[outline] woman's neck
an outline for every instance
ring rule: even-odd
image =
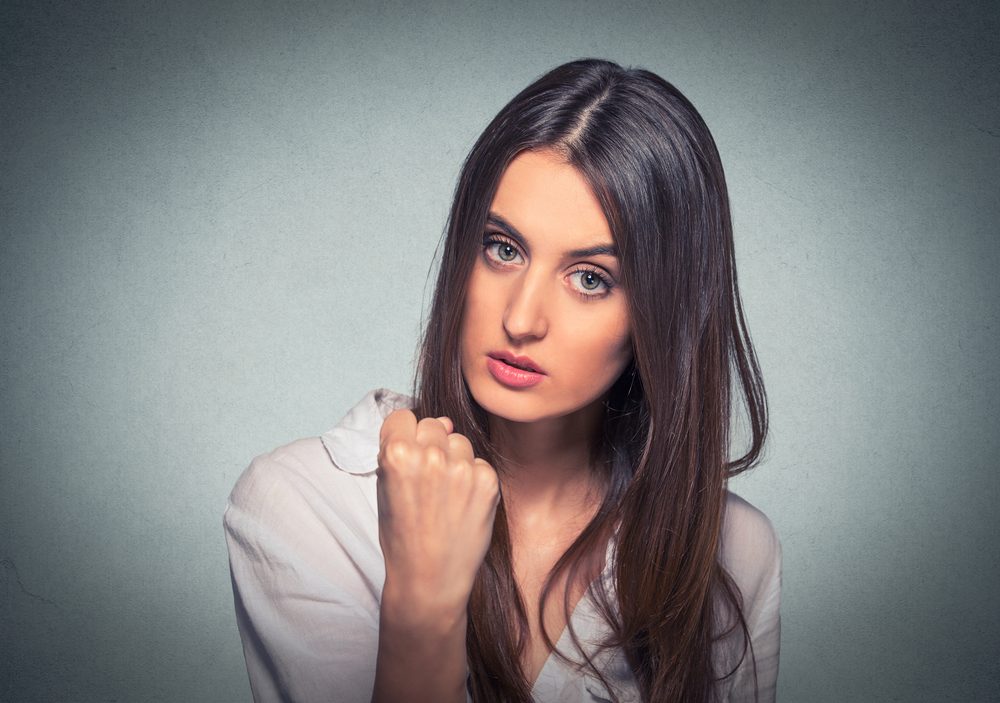
[[[491,435],[503,458],[503,464],[499,471],[502,494],[509,521],[520,530],[548,532],[554,526],[583,519],[583,525],[591,517],[602,496],[602,480],[592,465],[594,438],[602,429],[604,408],[602,400],[598,401],[570,415],[528,423],[514,422],[495,416],[491,418]]]

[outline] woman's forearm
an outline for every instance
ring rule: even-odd
[[[380,611],[379,638],[375,682],[372,703],[466,703],[466,682],[468,671],[466,648],[467,615],[464,608],[420,608],[413,600],[396,596],[387,590],[384,594]]]

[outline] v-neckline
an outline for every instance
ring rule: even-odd
[[[571,639],[569,629],[571,621],[579,638],[583,639],[581,629],[577,625],[577,614],[584,605],[584,602],[590,600],[590,585],[589,585],[575,605],[555,644],[557,649],[566,651],[568,642]],[[546,676],[547,671],[557,665],[555,651],[551,651],[547,656],[532,685],[531,693],[533,697],[536,695],[539,684]],[[603,571],[600,577],[603,577]]]
[[[604,563],[597,577],[590,582],[580,598],[575,605],[556,642],[556,649],[568,652],[571,636],[569,630],[571,622],[582,646],[586,647],[589,641],[593,641],[595,632],[601,629],[602,625],[597,621],[596,612],[591,606],[592,602],[591,591],[596,581],[603,580],[606,584],[611,577],[612,554],[617,530],[614,530],[607,544]],[[548,655],[535,679],[531,684],[531,694],[533,698],[539,693],[538,688],[541,682],[555,675],[550,671],[558,665],[556,651],[551,651]],[[583,611],[590,611],[587,618],[588,622],[581,623]],[[574,654],[570,653],[571,659]]]

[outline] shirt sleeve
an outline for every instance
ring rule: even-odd
[[[378,594],[383,584],[359,566],[382,556],[370,543],[338,519],[324,491],[303,463],[293,456],[273,454],[256,457],[241,477],[230,496],[223,520],[228,549],[236,616],[255,703],[285,702],[304,703],[370,703],[374,682],[378,635]]]
[[[752,660],[749,652],[736,671],[728,699],[729,703],[775,703],[780,647],[780,611],[782,568],[782,553],[780,540],[769,520],[761,513],[757,513],[756,525],[746,531],[751,534],[744,536],[748,547],[745,556],[759,567],[754,570],[757,576],[744,587],[744,612],[751,640],[753,656]],[[756,665],[756,683],[754,673],[754,661]]]

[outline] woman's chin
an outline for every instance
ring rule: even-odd
[[[491,415],[501,419],[513,422],[532,422],[542,419],[552,414],[545,411],[543,400],[539,396],[537,387],[514,389],[504,386],[491,378],[485,378],[479,383],[470,385],[470,392],[477,403]]]

